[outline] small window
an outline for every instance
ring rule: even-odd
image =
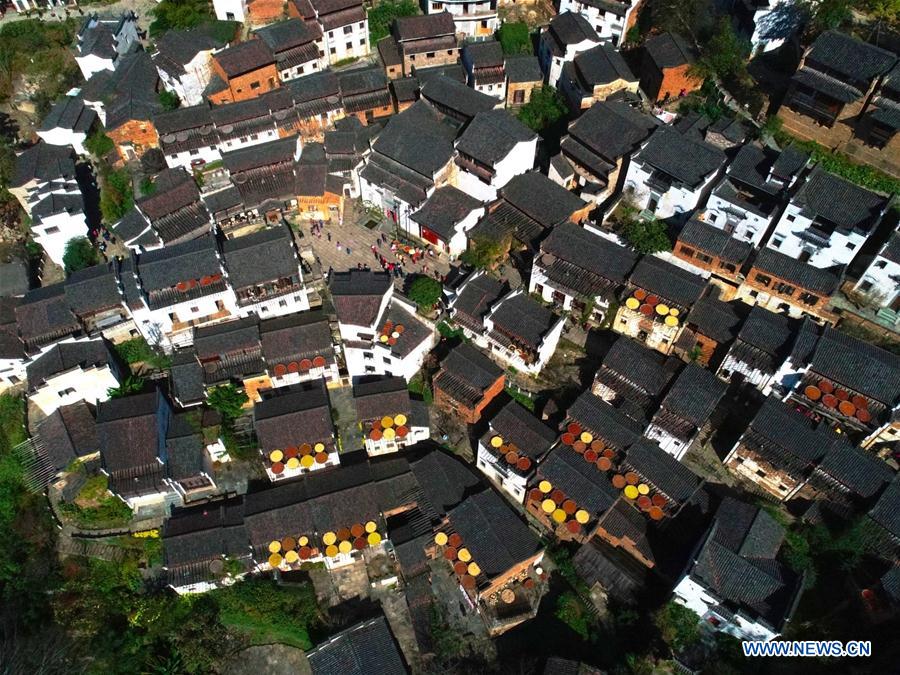
[[[430,52],[426,53],[426,58],[431,59],[435,57],[435,52]]]
[[[353,29],[352,25],[348,25],[343,27],[343,32],[344,34],[348,34],[352,33]]]
[[[250,86],[251,90],[255,90],[260,88],[261,85],[259,81],[255,81],[250,84]]]
[[[855,244],[851,242],[847,242],[846,244],[846,248],[849,250],[853,250],[856,248],[856,244]]]
[[[45,234],[55,234],[60,232],[59,227],[55,226],[50,226],[45,229]]]
[[[195,306],[191,307],[191,312],[194,313],[199,313],[199,311],[200,311],[198,306]]]
[[[774,237],[772,243],[775,248],[779,248],[784,241],[784,237]]]
[[[878,269],[883,269],[887,266],[887,261],[883,260],[880,260],[875,263],[875,267]]]
[[[365,38],[361,38],[359,42],[359,46],[365,46],[366,40],[365,42]]]
[[[788,222],[793,222],[796,220],[796,216],[794,215],[789,215],[785,217]]]
[[[352,44],[351,42],[347,42],[345,46],[346,51],[351,51],[352,49]]]
[[[757,273],[754,278],[754,280],[764,286],[768,287],[771,283],[772,279],[769,276],[762,274]]]

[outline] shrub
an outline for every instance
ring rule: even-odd
[[[433,278],[426,276],[417,276],[410,286],[408,294],[408,297],[417,304],[420,309],[430,309],[440,300],[442,293],[442,286],[440,282]]]
[[[529,29],[526,23],[522,22],[504,22],[497,32],[497,37],[501,45],[504,54],[514,55],[529,54],[533,53],[532,43]]]
[[[119,220],[134,206],[134,194],[132,181],[128,172],[124,170],[108,170],[100,176],[100,206],[104,222],[111,224]]]
[[[91,154],[98,158],[104,157],[114,150],[114,142],[106,134],[101,131],[96,131],[85,140],[85,147]]]
[[[226,421],[232,421],[240,417],[243,411],[243,407],[249,400],[245,392],[239,389],[234,384],[226,384],[214,388],[209,394],[207,400],[207,404],[212,408],[218,411]]]
[[[180,106],[181,102],[179,96],[173,91],[165,90],[159,93],[159,100],[165,110],[175,110]]]
[[[563,118],[568,112],[567,106],[555,88],[548,86],[533,89],[530,100],[518,111],[518,119],[535,132],[539,132],[551,126]]]
[[[662,222],[655,219],[646,220],[638,218],[626,220],[623,226],[622,233],[625,238],[636,251],[643,254],[650,254],[661,251],[670,251],[672,246],[667,233],[667,226]]]
[[[66,244],[63,257],[64,266],[66,273],[70,274],[75,271],[89,267],[98,263],[99,257],[97,250],[89,240],[85,237],[77,237],[69,240]]]
[[[382,0],[368,11],[368,16],[370,35],[370,41],[372,45],[388,35],[393,21],[397,18],[419,14],[418,5],[411,0]]]

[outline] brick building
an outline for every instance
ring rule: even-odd
[[[476,348],[467,343],[461,343],[444,358],[438,371],[432,379],[435,405],[452,412],[469,424],[475,424],[479,420],[484,409],[505,389],[505,374],[503,370]]]
[[[214,104],[234,102],[255,98],[280,86],[277,63],[273,52],[265,41],[258,39],[237,44],[214,55],[212,62],[213,76],[206,90],[207,98]]]
[[[751,244],[738,240],[725,232],[697,218],[692,218],[685,226],[678,236],[673,251],[674,256],[700,271],[710,275],[710,282],[721,289],[720,298],[727,301],[733,298],[741,282],[740,275],[742,267],[753,251]]]
[[[641,64],[640,87],[652,101],[666,101],[674,97],[681,97],[700,88],[703,79],[690,75],[689,71],[697,58],[695,52],[681,36],[673,33],[664,33],[648,39],[644,45],[644,54]]]

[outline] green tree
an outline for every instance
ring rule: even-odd
[[[207,404],[212,408],[218,411],[226,421],[232,421],[240,417],[243,411],[243,407],[249,400],[245,392],[239,389],[234,384],[225,384],[214,388],[209,394],[207,398]]]
[[[85,147],[92,155],[99,159],[105,157],[114,150],[114,143],[106,134],[98,130],[91,134],[85,141]]]
[[[512,55],[529,54],[533,53],[532,43],[528,25],[523,22],[503,22],[497,33],[497,37],[501,45],[504,54]]]
[[[172,29],[187,29],[196,27],[215,18],[210,11],[210,4],[204,0],[161,0],[151,11],[154,18],[149,27],[149,32],[152,38]]]
[[[373,45],[378,41],[389,35],[392,23],[397,18],[415,15],[419,13],[418,5],[412,0],[380,0],[368,12],[368,16],[370,35],[370,40]]]
[[[533,89],[529,102],[518,111],[518,118],[533,131],[540,132],[556,123],[569,112],[560,94],[553,87],[545,86]]]
[[[622,234],[635,251],[644,254],[650,254],[662,251],[670,251],[672,247],[667,232],[667,228],[664,222],[654,219],[633,218],[626,221],[622,228]]]
[[[693,611],[671,600],[654,615],[654,622],[659,630],[663,640],[676,654],[698,643],[701,639],[700,626],[700,617]]]
[[[100,206],[104,222],[111,224],[119,220],[134,206],[134,195],[131,177],[125,169],[115,170],[109,169],[101,173],[100,184]]]
[[[64,251],[63,260],[65,271],[69,274],[78,270],[97,264],[99,261],[99,256],[95,246],[84,236],[71,239],[67,242]]]
[[[810,18],[807,31],[810,37],[814,37],[825,31],[840,28],[851,21],[853,8],[856,0],[808,0],[802,4],[810,14]]]
[[[503,257],[508,253],[511,242],[509,238],[502,241],[498,241],[491,239],[481,238],[477,238],[470,241],[467,249],[459,258],[466,264],[478,268],[491,269],[496,266]]]
[[[177,93],[173,91],[165,90],[159,93],[159,100],[165,110],[175,110],[180,106],[181,102]]]
[[[442,293],[442,286],[440,282],[433,278],[419,275],[415,278],[409,288],[408,297],[416,303],[420,309],[430,309],[439,301]]]

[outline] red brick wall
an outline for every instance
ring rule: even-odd
[[[489,405],[492,400],[504,390],[505,386],[505,374],[502,374],[485,392],[482,398],[473,409],[465,407],[436,387],[434,392],[435,400],[435,405],[442,408],[453,410],[469,424],[474,424],[478,422],[484,409]]]
[[[228,85],[228,89],[209,97],[210,101],[215,104],[241,101],[255,98],[264,93],[280,87],[280,82],[275,64],[270,65],[230,79],[226,75],[214,57],[212,63],[213,70]],[[254,83],[258,83],[259,87],[253,88]]]
[[[285,4],[284,0],[253,0],[247,4],[247,11],[250,19],[249,23],[253,26],[262,26],[282,19],[285,15]],[[293,7],[293,2],[288,5]]]
[[[131,120],[112,130],[108,130],[107,134],[114,143],[121,159],[126,162],[130,159],[122,146],[130,143],[137,158],[140,158],[147,149],[158,147],[158,134],[152,122],[141,120]]]
[[[656,95],[656,100],[661,100],[668,94],[670,98],[677,98],[682,92],[689,93],[699,89],[702,84],[702,80],[689,75],[690,65],[686,64],[675,68],[664,69],[662,82],[659,90]]]

